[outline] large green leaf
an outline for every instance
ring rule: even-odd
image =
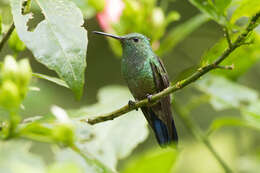
[[[85,56],[86,58],[87,42],[87,33],[82,26],[84,21],[80,10],[71,1],[65,0],[37,0],[35,1],[41,9],[45,19],[37,25],[33,32],[28,31],[27,24],[32,17],[31,13],[24,15],[21,14],[22,4],[22,0],[11,0],[12,12],[17,32],[20,38],[33,53],[36,59],[51,69],[56,71],[61,78],[65,80],[68,85],[74,92],[77,98],[81,97],[83,91],[84,79],[84,73],[86,65]]]
[[[45,171],[45,167],[44,163],[40,158],[35,155],[34,155],[28,151],[30,147],[30,143],[14,140],[16,141],[10,141],[6,142],[2,141],[0,143],[0,172],[3,173],[36,173],[34,172],[40,173],[44,173]]]
[[[98,159],[109,167],[115,170],[118,160],[124,158],[129,155],[132,151],[137,145],[145,140],[148,135],[148,131],[145,119],[141,112],[142,111],[132,111],[114,120],[101,123],[92,126],[85,123],[75,122],[77,128],[76,132],[80,142],[78,144],[82,151],[86,151],[90,153]],[[87,118],[93,118],[93,115],[98,115],[109,112],[115,110],[126,104],[130,99],[134,100],[126,87],[118,86],[109,86],[103,88],[99,91],[98,98],[99,102],[96,104],[82,108],[79,110],[70,112],[70,116],[84,116]]]
[[[256,14],[256,13],[260,11],[260,1],[258,0],[240,0],[242,1],[238,1],[239,6],[234,12],[231,18],[231,22],[233,23],[236,22],[239,18],[244,17],[251,17]]]
[[[154,150],[154,149],[147,153],[134,160],[127,164],[126,168],[123,171],[123,173],[148,173],[169,173],[173,167],[178,155],[176,150],[169,148],[164,149],[158,148],[160,149]]]
[[[223,110],[232,108],[237,110],[244,116],[240,117],[226,117],[219,119],[214,120],[210,127],[209,131],[213,131],[223,126],[240,126],[253,128],[259,130],[260,128],[260,101],[258,92],[252,89],[245,87],[247,86],[240,85],[225,78],[220,76],[215,75],[211,75],[206,77],[196,83],[196,87],[201,91],[209,95],[210,99],[210,104],[217,110]]]

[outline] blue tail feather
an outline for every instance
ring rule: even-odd
[[[169,143],[169,139],[170,141],[166,125],[160,120],[156,117],[155,117],[153,121],[152,119],[153,124],[153,128],[155,132],[155,134],[160,145],[163,145]]]

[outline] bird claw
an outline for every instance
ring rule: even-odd
[[[148,100],[149,103],[152,103],[152,95],[151,94],[147,94],[146,96]]]
[[[138,108],[136,106],[136,102],[131,100],[129,100],[128,105],[130,108],[134,108],[137,112],[138,110]]]

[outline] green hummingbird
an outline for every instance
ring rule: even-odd
[[[129,89],[136,101],[141,100],[147,98],[150,100],[152,94],[155,94],[165,89],[170,85],[167,72],[162,62],[156,55],[151,48],[149,39],[145,36],[141,34],[137,33],[131,33],[123,36],[119,36],[102,32],[96,31],[92,31],[96,34],[100,34],[106,36],[111,37],[120,41],[123,51],[123,56],[121,64],[121,70],[124,78],[127,84]],[[158,102],[152,103],[148,106],[140,107],[146,119],[153,130],[155,134],[157,140],[160,146],[165,146],[174,142],[177,143],[178,139],[176,128],[174,124],[174,120],[172,115],[171,106],[171,100],[170,96],[166,96],[159,100]],[[129,102],[130,107],[135,102]]]

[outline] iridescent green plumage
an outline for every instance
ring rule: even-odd
[[[132,94],[136,100],[140,100],[145,98],[150,95],[157,93],[161,91],[169,86],[168,76],[166,71],[162,63],[158,57],[154,53],[150,45],[149,39],[143,35],[138,33],[133,33],[123,36],[117,36],[105,33],[99,32],[95,32],[95,33],[104,35],[112,37],[116,39],[120,40],[123,50],[122,69],[122,73]],[[155,103],[150,106],[143,107],[141,108],[147,120],[154,131],[157,139],[160,145],[164,145],[169,144],[178,140],[176,129],[174,125],[174,121],[172,116],[171,107],[170,96],[166,96],[159,101]]]

